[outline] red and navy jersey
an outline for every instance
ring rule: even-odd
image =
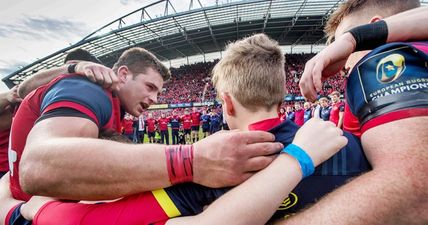
[[[314,174],[302,180],[284,201],[274,215],[273,218],[278,218],[295,213],[320,199],[325,195],[340,186],[345,184],[348,180],[361,174],[371,169],[371,167],[363,152],[359,138],[345,131],[344,135],[348,140],[348,144],[328,160],[316,167]],[[275,142],[280,142],[285,146],[289,145],[292,141],[299,127],[294,123],[289,120],[281,122],[279,118],[266,120],[250,125],[249,130],[265,130],[275,134]]]
[[[183,129],[191,129],[191,123],[192,119],[190,115],[185,115],[181,117],[181,118],[183,125]]]
[[[132,225],[164,225],[168,219],[174,217],[181,215],[174,204],[171,204],[171,200],[163,189],[151,192],[146,192],[139,194],[130,196],[114,202],[95,204],[87,204],[67,202],[55,201],[48,202],[38,211],[33,220],[33,224],[52,225],[63,224],[66,219],[66,224],[75,225],[92,225],[96,224],[111,225],[121,224]]]
[[[200,121],[201,113],[199,112],[192,112],[191,114],[191,118],[192,122],[191,125],[194,126],[198,126],[200,125]]]
[[[22,191],[19,181],[19,165],[26,141],[28,135],[34,124],[42,120],[53,117],[62,117],[66,116],[87,118],[95,123],[99,128],[101,132],[120,132],[121,126],[120,120],[121,114],[119,101],[108,91],[86,79],[85,77],[77,75],[64,75],[56,78],[49,83],[38,88],[28,95],[22,102],[14,118],[11,129],[9,148],[10,170],[10,187],[12,194],[15,199],[27,201],[31,196]]]
[[[227,189],[215,189],[209,188],[192,183],[188,183],[166,188],[134,195],[121,199],[115,202],[96,204],[88,204],[54,201],[45,204],[38,212],[34,218],[34,224],[51,225],[63,224],[65,217],[68,224],[91,225],[95,224],[112,225],[120,224],[133,225],[162,225],[166,223],[168,219],[180,216],[186,216],[195,215],[201,213],[206,205],[212,202],[226,192]]]
[[[168,130],[168,126],[169,120],[168,118],[159,118],[157,122],[159,126],[159,128],[161,131],[165,131]]]
[[[155,130],[156,120],[152,118],[148,118],[150,119],[147,119],[145,123],[146,123],[148,132],[154,132]]]
[[[393,121],[411,117],[424,116],[428,116],[428,72],[427,68],[428,60],[428,42],[417,42],[407,43],[399,42],[397,43],[392,43],[376,48],[358,62],[351,72],[347,82],[346,95],[351,113],[357,117],[361,125],[361,132],[363,133],[370,128]]]
[[[330,115],[329,120],[335,124],[336,125],[338,124],[339,120],[339,114],[340,112],[344,112],[345,106],[345,105],[342,101],[338,101],[340,102],[333,103],[331,107]]]

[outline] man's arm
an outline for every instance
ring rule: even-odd
[[[427,149],[428,143],[428,117],[414,117],[391,122],[371,129],[362,135],[362,141],[365,152],[374,169],[359,177],[328,195],[319,202],[306,210],[278,223],[282,225],[297,224],[359,224],[428,224],[428,153]]]
[[[344,113],[345,112],[341,111],[339,113],[339,118],[337,126],[338,128],[342,128],[343,124]]]
[[[67,74],[67,66],[69,65],[65,65],[58,67],[40,71],[34,74],[33,76],[29,77],[22,82],[18,90],[18,94],[23,98],[29,94],[30,92],[39,87],[45,84],[46,84],[56,77],[61,74]]]
[[[14,86],[13,88],[5,92],[1,93],[0,94],[0,114],[1,114],[7,110],[11,105],[22,101],[22,99],[18,96],[17,92],[18,86]]]
[[[26,147],[21,160],[20,166],[21,184],[25,191],[35,195],[42,195],[65,199],[79,199],[95,200],[116,198],[149,190],[170,186],[166,165],[164,145],[144,144],[137,145],[125,144],[104,140],[98,140],[98,128],[92,121],[83,118],[67,117],[53,117],[38,122],[31,131],[27,139]],[[269,142],[274,140],[274,136],[266,132],[223,132],[202,140],[194,144],[193,181],[206,186],[217,187],[237,185],[251,176],[253,172],[264,168],[274,159],[271,155],[281,150],[282,144]]]
[[[81,61],[77,63],[75,69],[76,73],[84,75],[93,82],[97,83],[105,88],[114,89],[118,89],[118,78],[111,69],[102,65],[96,63],[90,62]],[[24,80],[19,86],[18,93],[21,98],[25,98],[30,92],[39,87],[49,82],[59,75],[68,73],[68,69],[69,63],[62,66],[41,71],[38,72],[32,76]]]
[[[341,129],[343,128],[344,112],[345,108],[345,104],[343,104],[339,106],[339,118],[338,122],[337,127]]]
[[[18,96],[17,91],[18,86],[14,86],[14,87],[6,92],[2,93],[0,93],[0,131],[9,129],[11,125],[12,121],[12,111],[10,107],[13,107],[13,105],[23,100]]]
[[[304,97],[311,101],[316,100],[317,94],[322,88],[321,78],[327,78],[338,73],[343,68],[348,57],[355,51],[356,43],[355,39],[348,31],[331,44],[325,48],[314,57],[306,63],[304,71],[299,83],[301,91]],[[388,33],[387,42],[393,42],[415,40],[422,40],[428,38],[428,23],[421,23],[421,21],[428,21],[428,7],[420,7],[415,9],[414,9],[397,14],[384,19],[388,27]]]
[[[167,225],[195,224],[208,225],[212,224],[245,225],[250,224],[257,225],[266,223],[281,203],[302,178],[302,171],[298,162],[296,159],[287,154],[280,154],[268,167],[258,173],[242,184],[228,192],[209,206],[205,211],[196,216],[179,218],[168,221]],[[315,166],[328,159],[342,147],[346,145],[347,139],[341,135],[344,134],[330,122],[325,122],[319,119],[311,119],[300,128],[292,143],[303,148],[312,160]]]

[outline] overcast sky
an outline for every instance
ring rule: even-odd
[[[17,70],[19,66],[24,66],[46,56],[77,42],[87,35],[100,28],[104,25],[126,14],[158,0],[71,0],[0,0],[0,79]],[[171,0],[176,7],[188,7],[189,0]],[[203,5],[213,5],[216,0],[201,0]],[[0,82],[0,91],[8,90],[3,82]],[[162,8],[160,7],[157,13],[162,14]]]

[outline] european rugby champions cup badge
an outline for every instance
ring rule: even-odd
[[[400,54],[391,54],[381,60],[380,61],[377,66],[376,70],[376,74],[377,80],[381,83],[389,83],[394,81],[400,77],[406,68],[405,63],[405,57]]]

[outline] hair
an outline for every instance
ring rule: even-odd
[[[332,95],[336,95],[334,96],[340,97],[340,93],[338,91],[334,91],[329,95],[331,96]]]
[[[319,100],[320,103],[325,101],[328,102],[329,102],[328,98],[324,97],[321,97]]]
[[[217,63],[213,69],[212,81],[218,93],[227,92],[233,96],[243,106],[251,111],[255,111],[261,107],[270,110],[272,107],[282,103],[285,93],[285,73],[284,68],[285,58],[279,47],[278,43],[264,34],[256,34],[228,45],[222,59]]]
[[[126,66],[134,75],[134,77],[140,73],[146,73],[146,69],[150,68],[159,73],[163,79],[165,81],[169,80],[171,76],[169,69],[165,67],[155,55],[145,49],[139,47],[135,47],[127,50],[123,52],[116,63],[114,64],[113,69],[114,72],[117,73],[118,68],[122,66]]]
[[[83,49],[82,49],[79,48],[72,51],[67,54],[64,60],[64,63],[67,63],[68,61],[75,60],[88,61],[100,64],[102,64],[102,63],[98,58],[93,55],[88,51]]]
[[[337,28],[344,18],[351,15],[361,15],[361,13],[368,15],[375,16],[376,13],[384,17],[386,17],[408,10],[419,7],[421,2],[418,0],[348,0],[339,5],[339,6],[330,16],[326,24],[324,31],[326,35],[327,39],[327,43],[331,43],[333,41],[335,32]]]

